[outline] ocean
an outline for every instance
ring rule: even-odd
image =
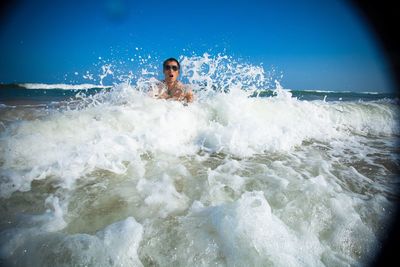
[[[386,237],[390,236],[389,227],[399,199],[398,139],[399,135],[399,103],[396,94],[372,92],[299,91],[284,89],[259,68],[249,65],[231,65],[204,58],[181,58],[184,74],[183,80],[191,85],[196,95],[195,101],[187,105],[178,102],[154,99],[146,93],[154,80],[146,77],[135,81],[116,83],[110,86],[87,84],[2,84],[0,90],[0,193],[1,203],[0,232],[0,266],[366,266],[377,255]]]

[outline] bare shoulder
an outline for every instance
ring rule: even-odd
[[[186,93],[187,92],[192,92],[192,89],[190,85],[188,84],[183,84],[182,82],[178,82],[178,85],[176,85],[180,87],[177,87]]]
[[[175,87],[177,89],[184,90],[186,86],[186,85],[179,81],[177,81]]]

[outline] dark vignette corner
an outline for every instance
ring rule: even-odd
[[[390,67],[393,81],[397,95],[400,95],[400,41],[398,37],[398,28],[396,28],[397,23],[398,9],[395,1],[383,0],[350,0],[350,4],[354,6],[361,16],[368,24],[383,49]],[[389,230],[386,234],[382,247],[376,258],[371,262],[371,266],[391,266],[398,257],[398,245],[400,242],[400,202],[398,198],[397,209],[393,217]],[[396,178],[400,178],[400,173],[398,173]]]

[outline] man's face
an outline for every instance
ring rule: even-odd
[[[175,82],[179,75],[179,69],[178,64],[174,61],[168,61],[164,68],[163,72],[165,77],[165,81],[168,82]]]

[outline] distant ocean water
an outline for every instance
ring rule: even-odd
[[[0,103],[5,105],[9,103],[22,104],[22,103],[45,104],[73,99],[79,92],[87,95],[92,95],[102,91],[110,90],[113,86],[109,86],[90,84],[54,84],[32,83],[0,84]],[[398,101],[398,97],[397,93],[383,92],[367,92],[337,91],[311,90],[294,90],[286,89],[291,93],[293,97],[302,100],[347,101],[375,101],[379,100]],[[251,97],[270,97],[274,95],[274,89],[268,89],[266,90],[259,90],[248,96]]]
[[[154,80],[145,78],[134,83],[122,83],[112,86],[48,84],[0,85],[0,183],[1,210],[0,225],[0,266],[307,266],[365,266],[378,252],[385,236],[390,235],[388,226],[399,199],[399,167],[398,163],[399,107],[395,94],[285,90],[277,84],[267,88],[262,71],[251,66],[226,66],[216,59],[210,65],[207,58],[182,58],[186,80],[196,92],[196,102],[185,106],[178,102],[153,99],[145,94]],[[230,74],[222,69],[236,70]]]
[[[17,83],[13,84],[0,84],[0,104],[6,105],[9,104],[15,104],[19,105],[24,104],[48,104],[68,100],[75,97],[77,93],[82,92],[90,94],[94,94],[102,90],[106,90],[111,88],[111,86],[107,86],[88,84],[80,84],[76,85],[66,84],[54,84],[32,83],[22,83],[20,84]]]

